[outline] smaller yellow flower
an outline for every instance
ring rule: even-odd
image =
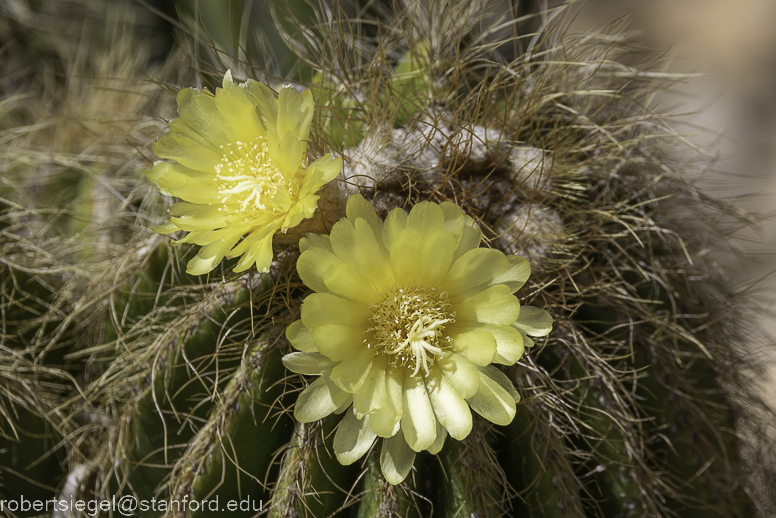
[[[242,256],[234,270],[240,273],[255,264],[259,271],[267,271],[272,261],[272,237],[277,232],[284,232],[314,214],[319,196],[315,192],[335,178],[341,169],[341,158],[334,159],[328,154],[307,166],[307,142],[313,111],[312,94],[308,91],[299,92],[290,85],[282,87],[277,98],[266,85],[252,80],[239,84],[234,83],[229,70],[224,76],[223,88],[216,88],[215,96],[206,90],[183,89],[177,96],[179,117],[170,122],[170,131],[160,137],[153,149],[157,155],[172,162],[157,162],[145,174],[162,192],[182,199],[170,209],[171,221],[153,230],[165,234],[181,230],[190,232],[177,243],[194,243],[203,247],[188,264],[187,273],[198,275],[210,272],[222,259]]]
[[[462,441],[472,429],[471,409],[498,425],[506,425],[514,418],[519,395],[506,375],[491,364],[513,365],[533,342],[528,336],[545,336],[551,331],[552,319],[544,309],[521,306],[514,294],[531,274],[528,262],[520,256],[506,256],[498,250],[479,248],[482,233],[476,223],[452,203],[419,203],[408,214],[399,208],[390,212],[383,223],[370,204],[358,194],[347,202],[347,216],[334,225],[330,236],[311,234],[300,242],[301,254],[296,267],[303,282],[315,291],[303,302],[301,320],[292,323],[285,334],[297,352],[286,355],[282,361],[292,372],[321,376],[301,393],[295,407],[295,419],[308,423],[335,413],[346,412],[334,438],[334,450],[341,464],[352,464],[367,452],[378,437],[382,438],[381,467],[386,480],[394,485],[404,481],[419,451],[440,452],[447,435]]]

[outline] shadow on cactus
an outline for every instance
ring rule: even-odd
[[[760,397],[753,304],[728,284],[707,253],[753,220],[730,204],[708,197],[690,177],[711,167],[700,158],[687,161],[685,141],[650,105],[654,95],[682,77],[656,71],[657,60],[628,68],[617,61],[639,49],[619,24],[594,34],[569,35],[563,6],[546,12],[499,11],[491,2],[433,1],[370,4],[355,12],[336,2],[311,12],[267,8],[298,63],[286,71],[247,52],[231,57],[214,41],[202,46],[197,27],[181,24],[177,50],[154,72],[135,50],[148,48],[141,29],[127,24],[127,41],[89,68],[103,106],[114,106],[114,124],[57,112],[57,102],[33,105],[4,82],[3,156],[1,240],[3,326],[0,379],[2,496],[136,502],[138,516],[471,516],[765,516],[775,511],[769,412]],[[56,86],[85,105],[82,113],[98,113],[75,83]],[[164,161],[152,166],[151,143],[168,128],[159,120],[175,118],[155,149]],[[54,120],[91,129],[84,134],[66,133]],[[181,200],[174,204],[141,176],[142,168],[161,189]],[[297,106],[297,115],[277,118],[273,108]],[[180,244],[150,230],[161,224]],[[46,75],[29,82],[43,93]],[[321,162],[327,173],[311,179]],[[106,76],[124,81],[104,86]]]

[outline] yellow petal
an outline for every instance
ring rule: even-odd
[[[304,178],[304,182],[299,194],[300,199],[310,194],[314,194],[323,185],[333,180],[342,171],[342,157],[332,158],[331,154],[326,154],[309,165]]]
[[[169,123],[171,132],[186,134],[208,146],[221,142],[230,142],[234,136],[228,124],[216,107],[215,98],[210,92],[187,88],[181,90],[177,96],[178,112],[180,116]]]
[[[515,255],[511,255],[506,257],[510,265],[508,270],[491,281],[491,285],[500,284],[507,284],[513,293],[520,289],[529,278],[531,270],[530,265],[526,259],[520,256]]]
[[[287,132],[281,139],[277,150],[270,150],[271,157],[286,179],[290,180],[294,178],[302,165],[302,161],[303,157],[306,152],[306,143],[300,140],[297,136]]]
[[[389,251],[393,241],[398,234],[406,227],[407,215],[405,211],[399,208],[397,208],[390,211],[384,223],[383,232],[382,234],[384,245]]]
[[[443,447],[448,434],[445,428],[437,420],[437,427],[436,438],[434,442],[426,450],[433,455],[435,455],[439,453]]]
[[[364,330],[368,328],[367,324],[371,314],[368,308],[355,304],[340,297],[325,293],[315,293],[307,297],[302,306],[302,319],[307,329],[314,330],[321,326],[329,324],[337,324]]]
[[[215,149],[208,146],[204,146],[199,142],[191,138],[178,134],[164,133],[155,144],[153,149],[156,155],[161,158],[172,160],[190,169],[202,171],[213,171],[216,165],[220,163],[222,155],[215,151]]]
[[[293,347],[299,351],[311,353],[314,352],[318,352],[318,350],[314,340],[313,334],[306,329],[301,320],[295,320],[286,330],[286,337]]]
[[[359,390],[363,385],[367,378],[372,366],[374,358],[374,351],[370,350],[365,347],[359,347],[354,353],[349,355],[340,362],[337,366],[333,368],[331,373],[330,378],[337,386],[348,393],[352,394]]]
[[[295,137],[301,137],[301,123],[304,116],[306,119],[306,114],[302,114],[302,96],[292,85],[283,85],[279,91],[278,104],[278,113],[277,126],[278,136],[282,138],[285,134],[289,132]]]
[[[512,365],[520,359],[524,352],[524,345],[522,335],[515,328],[508,326],[487,326],[486,328],[494,337],[497,343],[496,353],[492,362],[507,365]],[[521,314],[525,308],[521,307]]]
[[[486,331],[482,330],[478,330],[462,332],[452,329],[450,331],[452,339],[452,350],[461,355],[472,362],[477,365],[487,365],[492,362],[496,351],[496,343],[493,335]]]
[[[548,312],[542,309],[531,306],[523,306],[521,310],[516,322],[512,325],[526,334],[537,337],[545,336],[551,332],[552,328],[552,318]]]
[[[315,328],[313,334],[317,348],[323,354],[335,361],[341,361],[359,354],[365,347],[363,340],[365,336],[363,330],[334,324],[329,324]]]
[[[479,247],[482,237],[481,229],[471,217],[464,215],[460,207],[450,202],[445,202],[439,205],[444,215],[444,228],[453,234],[456,238],[457,246],[453,259],[455,260],[471,249],[475,249]]]
[[[281,359],[286,368],[298,374],[313,375],[320,375],[331,371],[336,363],[325,356],[319,353],[294,352],[286,355]]]
[[[376,437],[369,425],[367,416],[362,419],[358,419],[351,410],[351,412],[347,412],[339,424],[335,436],[333,446],[335,454],[340,463],[344,465],[349,465],[355,462],[363,456],[371,447]]]
[[[438,230],[424,236],[421,252],[419,259],[420,267],[420,275],[425,286],[439,286],[446,275],[451,265],[454,250],[456,245],[454,236],[448,232],[443,230]]]
[[[334,294],[346,298],[356,303],[363,305],[368,306],[377,302],[379,297],[379,293],[375,287],[359,274],[357,270],[349,264],[340,263],[331,266],[326,271],[324,275],[324,285]]]
[[[375,410],[370,419],[370,425],[373,431],[380,437],[390,437],[397,433],[400,428],[401,419],[403,415],[403,402],[402,404],[404,379],[406,373],[405,369],[386,368],[385,385],[385,392],[386,398],[383,406]]]
[[[510,423],[514,417],[516,412],[515,400],[509,392],[502,387],[502,385],[483,372],[481,378],[480,388],[474,396],[467,400],[472,409],[486,419],[498,425],[504,426]]]
[[[264,136],[264,129],[259,120],[256,110],[255,102],[244,88],[237,86],[216,89],[215,104],[217,109],[229,126],[237,141],[250,142],[260,136]]]
[[[347,219],[343,219],[333,226],[330,238],[333,250],[340,259],[356,268],[363,277],[369,279],[374,286],[384,286],[390,276],[390,268],[387,251],[382,245],[367,222],[362,219],[356,220],[355,225]]]
[[[197,255],[187,264],[187,273],[194,275],[201,275],[210,272],[223,258],[232,248],[241,237],[241,233],[228,233],[221,238],[209,244],[201,249]]]
[[[462,324],[468,322],[475,322],[500,325],[509,325],[514,323],[520,313],[520,307],[519,302],[507,285],[496,285],[475,295],[456,302],[453,307],[456,313],[456,322]]]
[[[404,282],[410,285],[418,285],[422,282],[419,258],[421,253],[423,242],[419,231],[413,228],[405,228],[398,233],[393,240],[390,252],[391,266],[395,282]]]
[[[510,265],[503,253],[494,249],[478,248],[466,252],[452,264],[446,277],[442,282],[441,287],[450,292],[452,302],[456,301],[459,296],[465,296],[469,290],[484,284],[501,275],[509,269]]]
[[[326,248],[319,246],[309,246],[310,241],[303,239],[305,244],[300,243],[300,250],[304,245],[306,248],[300,256],[297,262],[297,271],[304,284],[319,293],[329,293],[330,289],[326,285],[324,281],[324,274],[330,267],[344,263],[332,252],[330,247]]]
[[[419,232],[424,239],[433,233],[444,228],[444,214],[441,208],[437,204],[429,202],[421,202],[413,207],[410,212],[406,224],[406,228],[413,228]]]
[[[383,406],[387,403],[386,382],[386,376],[387,358],[383,355],[376,355],[373,359],[372,365],[367,377],[362,386],[354,392],[353,399],[353,406],[358,416],[366,415]]]
[[[346,210],[346,216],[355,224],[357,219],[362,218],[368,223],[372,230],[373,235],[379,239],[382,235],[383,226],[383,222],[378,216],[372,204],[366,201],[360,194],[356,194],[348,199]]]
[[[186,202],[178,202],[170,208],[171,220],[179,229],[188,231],[207,230],[217,229],[225,226],[229,217],[214,206],[193,204]]]
[[[264,131],[267,136],[271,134],[277,136],[278,105],[277,100],[271,90],[265,84],[249,79],[244,86],[245,90],[254,98],[257,108],[257,113],[264,127]]]
[[[434,441],[436,437],[436,418],[424,383],[420,376],[406,376],[404,384],[403,401],[404,414],[401,420],[401,427],[408,445],[412,450],[419,452],[429,447]]]
[[[428,393],[436,418],[441,425],[445,427],[449,435],[458,440],[462,440],[468,436],[472,428],[472,418],[469,406],[445,377],[437,369],[433,369],[426,383]]]
[[[299,244],[300,252],[304,252],[310,248],[319,247],[329,251],[333,252],[330,242],[330,238],[326,235],[316,234],[308,234],[307,236],[302,238]]]
[[[294,414],[295,419],[302,423],[307,423],[319,420],[329,415],[334,412],[342,405],[351,400],[351,395],[341,390],[324,375],[316,380],[301,393],[295,405]]]
[[[384,478],[391,484],[397,485],[404,481],[413,465],[416,453],[409,447],[400,430],[397,434],[390,438],[383,440],[381,455],[381,468]]]
[[[476,393],[479,386],[480,378],[480,374],[475,365],[460,354],[446,354],[443,358],[439,359],[435,365],[435,368],[442,372],[447,379],[456,389],[464,400]]]

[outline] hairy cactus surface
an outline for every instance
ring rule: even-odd
[[[765,516],[776,511],[770,413],[762,400],[755,304],[728,283],[709,251],[729,248],[733,233],[755,221],[742,210],[705,194],[692,179],[711,166],[653,107],[654,98],[682,77],[665,71],[651,53],[638,65],[624,65],[642,51],[619,23],[595,33],[570,34],[565,6],[539,12],[526,3],[448,0],[384,2],[265,5],[278,36],[249,44],[248,9],[228,12],[235,46],[207,33],[207,20],[178,17],[175,50],[161,59],[154,36],[167,29],[138,6],[71,0],[53,3],[11,0],[0,8],[0,48],[10,49],[0,84],[0,501],[7,516],[144,516],[562,517]],[[393,314],[375,301],[364,337],[380,336],[374,362],[358,379],[337,348],[346,326],[312,324],[313,301],[330,324],[351,316],[339,306],[350,288],[361,296],[384,262],[399,256],[399,243],[410,252],[395,261],[396,297],[406,282],[437,312],[419,317],[410,337],[393,347],[376,315]],[[369,370],[403,377],[403,392],[361,390]],[[452,351],[460,353],[459,374],[439,375]],[[410,404],[429,402],[429,422],[421,427]],[[450,262],[438,272],[428,266],[447,250]],[[486,261],[459,266],[467,250]],[[460,290],[439,293],[415,278]],[[415,242],[399,231],[418,226]],[[352,257],[336,248],[352,239]]]

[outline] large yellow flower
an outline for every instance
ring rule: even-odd
[[[341,158],[334,159],[328,154],[307,166],[307,142],[313,111],[312,94],[308,91],[299,92],[292,86],[282,86],[277,99],[267,85],[251,80],[239,85],[233,82],[231,72],[224,75],[223,88],[217,88],[215,96],[206,90],[183,89],[177,96],[179,117],[170,122],[170,131],[160,137],[153,149],[157,155],[172,162],[157,162],[145,174],[160,190],[182,200],[170,209],[171,221],[155,229],[164,234],[182,230],[190,232],[179,243],[188,242],[203,246],[196,257],[189,262],[187,272],[197,275],[209,272],[225,257],[242,256],[234,270],[238,272],[246,270],[254,263],[259,271],[267,271],[272,259],[272,238],[277,231],[283,232],[315,214],[319,188],[336,177],[341,168]]]
[[[285,366],[296,373],[321,376],[299,395],[294,416],[301,422],[312,422],[334,413],[346,411],[334,439],[334,451],[342,464],[353,463],[368,451],[378,436],[383,438],[381,457],[382,474],[394,485],[405,479],[419,451],[439,452],[447,435],[462,441],[473,428],[470,408],[495,424],[506,425],[513,419],[519,397],[510,379],[491,363],[513,365],[532,342],[528,335],[543,336],[551,331],[552,318],[542,309],[521,306],[513,293],[523,285],[531,271],[526,259],[479,246],[482,234],[475,222],[452,203],[419,203],[407,214],[400,209],[392,210],[384,222],[360,195],[348,200],[347,216],[333,226],[330,237],[311,234],[300,242],[302,252],[297,265],[301,280],[316,292],[303,302],[301,319],[288,327],[287,338],[298,351],[284,357]]]

